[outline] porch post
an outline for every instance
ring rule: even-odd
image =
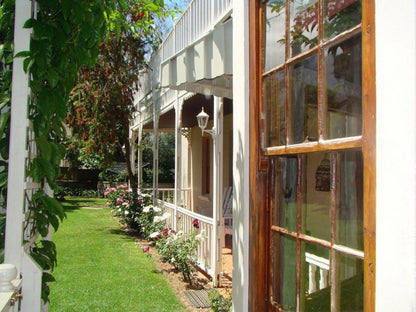
[[[153,120],[154,125],[153,130],[154,135],[153,150],[153,202],[155,202],[155,199],[158,199],[158,190],[157,192],[158,186],[158,148],[159,144],[158,139],[158,126],[159,118],[158,113],[156,110],[156,105],[154,105]]]
[[[175,114],[175,183],[174,190],[175,188],[174,197],[174,204],[175,208],[174,210],[173,227],[176,232],[177,228],[177,208],[181,203],[182,178],[182,170],[181,166],[182,162],[182,137],[181,130],[182,124],[181,126],[182,114],[182,101],[178,101],[178,91],[176,91]]]
[[[138,190],[141,191],[142,191],[142,165],[143,167],[142,160],[142,149],[141,145],[142,137],[142,128],[143,126],[140,119],[140,121],[139,126],[137,130],[138,134],[138,140],[137,159],[137,167],[138,172],[137,176],[138,182],[137,180]]]
[[[213,254],[212,252],[213,274],[213,284],[220,286],[220,274],[222,270],[222,208],[223,186],[223,110],[223,98],[214,96],[214,130],[215,128],[213,139],[213,161],[214,165],[213,180],[213,221],[212,246]]]

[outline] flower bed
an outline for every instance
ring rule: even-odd
[[[191,272],[194,272],[197,262],[197,252],[200,242],[206,239],[204,231],[199,229],[199,222],[196,218],[192,221],[193,229],[192,233],[186,234],[181,230],[177,231],[168,227],[166,221],[170,218],[170,214],[163,211],[158,207],[153,206],[150,194],[142,194],[138,195],[128,190],[127,184],[122,184],[116,187],[107,188],[104,194],[108,200],[107,205],[111,207],[113,215],[119,218],[120,222],[132,230],[136,231],[150,242],[156,249],[162,261],[170,264],[183,275],[184,280],[192,284]],[[150,249],[146,247],[142,250],[146,252]]]

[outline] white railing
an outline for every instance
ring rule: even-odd
[[[305,255],[305,260],[309,267],[308,270],[309,278],[308,293],[310,294],[322,289],[329,287],[329,268],[330,264],[328,259],[311,254],[306,252]]]
[[[172,29],[162,43],[160,50],[161,52],[161,61],[162,63],[196,41],[209,31],[228,14],[232,7],[232,0],[192,0],[182,15],[176,22]]]
[[[172,204],[174,203],[174,195],[175,189],[173,188],[158,188],[156,192],[156,199]],[[191,188],[185,188],[181,189],[181,199],[179,205],[181,207],[185,209],[191,209]],[[154,192],[152,188],[145,188],[141,190],[148,193],[150,193]]]
[[[191,211],[157,199],[156,205],[165,211],[169,212],[171,216],[168,222],[168,226],[173,228],[177,231],[182,230],[186,234],[192,233],[195,229],[193,222],[197,218],[200,227],[196,230],[200,233],[205,233],[206,239],[200,243],[197,254],[199,267],[210,274],[212,274],[212,255],[213,251],[211,246],[213,227],[213,219],[196,213]]]

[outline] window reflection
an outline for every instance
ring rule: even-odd
[[[286,312],[292,312],[296,311],[296,261],[293,260],[296,259],[296,239],[292,238],[292,237],[274,233],[272,237],[273,241],[273,249],[274,251],[272,259],[273,272],[272,291],[272,297],[274,301],[278,302],[281,309]]]
[[[330,214],[331,200],[331,194],[330,189],[324,190],[317,188],[317,180],[318,169],[323,162],[328,162],[329,171],[331,166],[330,157],[328,153],[321,152],[305,154],[302,159],[303,175],[302,191],[303,195],[302,216],[302,233],[318,238],[330,241],[331,235],[331,218]],[[330,178],[332,172],[328,171],[328,178]],[[330,179],[327,183],[330,184]]]
[[[361,23],[361,0],[325,0],[323,6],[325,11],[324,14],[324,29],[323,33],[324,37],[324,40],[328,40],[345,31]]]
[[[337,310],[341,312],[353,311],[358,312],[363,311],[363,260],[350,256],[339,253],[336,254],[337,264],[337,287],[340,293],[339,303],[336,303],[340,306]]]
[[[324,247],[308,242],[302,242],[301,246],[302,254],[302,266],[301,270],[302,274],[301,285],[302,288],[301,293],[301,311],[314,311],[319,312],[330,311],[330,250]]]
[[[318,79],[317,74],[317,56],[315,55],[295,64],[291,68],[291,113],[291,127],[289,130],[290,143],[301,143],[307,141],[316,141],[318,136],[317,91],[317,83]]]
[[[265,121],[264,119],[265,137],[265,143],[263,143],[263,147],[277,146],[285,144],[285,116],[284,75],[284,71],[279,71],[265,77],[263,83],[263,99],[264,113]]]
[[[291,12],[290,24],[291,56],[295,56],[316,46],[318,42],[318,0],[291,0],[290,12]]]
[[[264,52],[263,71],[266,72],[274,68],[285,61],[285,0],[271,0],[263,7],[264,11],[264,16],[265,22],[263,23],[264,27],[264,43],[263,41]]]
[[[343,137],[361,135],[362,129],[362,91],[361,34],[334,46],[328,49],[327,56],[327,97],[329,121],[329,138],[331,139]]]
[[[343,152],[339,156],[339,176],[337,188],[337,199],[336,222],[336,243],[360,250],[363,250],[363,187],[362,182],[363,178],[362,155],[360,151]]]
[[[278,158],[275,168],[276,171],[274,175],[275,179],[275,191],[274,189],[275,206],[273,210],[273,225],[279,226],[294,232],[297,231],[297,170],[298,165],[297,156],[287,157]]]

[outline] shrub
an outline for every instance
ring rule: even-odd
[[[227,312],[231,311],[232,303],[232,302],[231,298],[224,298],[217,290],[213,289],[211,289],[208,294],[208,298],[211,304],[211,307],[214,312]]]
[[[191,273],[194,271],[197,264],[197,252],[200,242],[205,239],[205,234],[203,231],[198,234],[196,228],[191,234],[186,234],[181,231],[177,232],[169,228],[165,228],[161,233],[156,232],[152,234],[157,241],[156,244],[156,249],[160,256],[162,261],[173,265],[178,271],[182,273],[184,280],[192,284]]]
[[[131,229],[142,233],[146,225],[145,223],[142,224],[144,218],[143,209],[144,207],[149,205],[151,201],[151,197],[147,195],[139,195],[136,193],[129,190],[127,184],[122,184],[116,187],[107,188],[104,195],[108,200],[107,205],[111,207],[114,215],[118,217],[121,223],[127,226]]]
[[[58,186],[57,190],[54,192],[54,196],[57,200],[62,201],[63,201],[65,196],[74,196],[93,197],[98,197],[98,193],[97,190],[83,188],[77,187],[71,187],[65,186],[67,187]]]
[[[162,232],[165,226],[165,222],[154,222],[156,216],[157,217],[161,213],[161,209],[157,207],[155,207],[149,204],[149,205],[143,207],[142,213],[141,214],[139,218],[139,222],[142,228],[142,231],[145,237],[150,240],[154,240],[155,239],[149,236],[153,233],[159,232]]]

